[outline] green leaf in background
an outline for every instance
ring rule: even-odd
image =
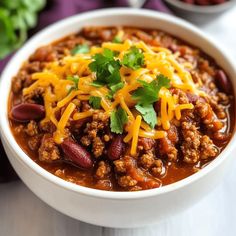
[[[21,12],[24,18],[25,24],[26,22],[27,27],[32,28],[36,26],[37,22],[37,15],[34,13],[32,13],[28,11],[25,9],[23,10],[21,11],[23,12]]]
[[[21,1],[14,0],[14,1],[5,0],[1,0],[0,3],[1,6],[7,9],[14,10],[18,8],[19,8],[19,7],[21,3]]]
[[[45,0],[21,0],[23,6],[24,5],[29,11],[34,12],[41,10],[45,5]]]
[[[89,48],[87,44],[81,44],[83,45],[79,45],[72,49],[71,52],[72,55],[81,54],[88,53],[89,52]]]
[[[8,12],[5,9],[1,8],[0,9],[0,36],[1,34],[0,41],[0,58],[2,58],[9,54],[14,46],[14,42],[16,41],[16,37],[14,32],[14,28],[12,26],[9,16]]]
[[[0,0],[0,36],[1,34],[0,41],[0,59],[2,59],[13,51],[20,47],[27,38],[27,31],[31,28],[35,27],[37,23],[37,12],[45,6],[46,0],[34,0],[32,3],[32,0]]]

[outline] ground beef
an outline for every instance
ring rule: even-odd
[[[175,147],[173,143],[170,141],[168,137],[164,137],[166,138],[163,138],[158,141],[159,147],[160,148],[156,150],[158,153],[159,151],[162,156],[166,156],[167,157],[169,161],[176,161],[177,159],[178,151]]]
[[[118,177],[118,183],[121,187],[126,188],[135,186],[137,183],[137,181],[130,176],[126,175],[128,176],[124,176]]]
[[[205,102],[206,103],[202,102],[197,102],[195,106],[195,111],[198,116],[199,114],[199,117],[203,119],[203,118],[207,117],[207,115],[211,112],[212,114],[212,112],[211,108],[209,104]]]
[[[113,162],[113,163],[115,167],[115,171],[118,173],[125,173],[127,171],[125,162],[123,161],[125,160],[120,159]]]
[[[17,94],[18,93],[24,88],[26,84],[30,84],[31,82],[31,78],[30,74],[26,73],[28,72],[22,69],[13,79],[12,87],[12,91]]]
[[[25,133],[30,136],[32,137],[33,136],[37,135],[39,131],[38,130],[38,125],[36,121],[31,120],[27,125],[25,129]]]
[[[98,167],[95,174],[96,178],[100,179],[104,179],[109,174],[111,170],[111,168],[109,164],[103,161],[101,161],[98,163]]]
[[[42,161],[46,162],[50,162],[61,159],[60,154],[59,148],[57,146],[54,141],[53,137],[48,135],[44,135],[43,139],[42,139],[40,147],[38,151],[39,153],[39,160]]]
[[[216,147],[213,143],[213,141],[208,137],[210,136],[205,135],[201,137],[200,151],[200,155],[201,159],[206,159],[215,157],[218,153],[218,151]]]
[[[92,150],[94,157],[98,158],[99,157],[103,154],[103,149],[104,151],[105,145],[103,141],[102,141],[100,137],[96,137],[93,139]]]
[[[208,103],[204,103],[200,102],[196,104],[195,108],[195,112],[201,119],[201,121],[204,125],[207,130],[212,130],[210,131],[216,132],[220,130],[224,125],[218,118],[215,114],[211,107]]]
[[[102,132],[103,133],[109,125],[109,120],[107,115],[103,112],[100,112],[100,111],[94,114],[93,113],[92,121],[87,123],[85,128],[83,131],[84,134],[81,138],[80,136],[80,141],[84,146],[88,146],[92,145],[92,149],[94,157],[98,158],[98,157],[102,156],[105,150],[105,141],[101,138],[99,137],[98,133]],[[107,137],[110,137],[109,133],[103,135],[107,135]]]
[[[186,93],[180,90],[178,90],[178,100],[180,104],[184,104],[189,103],[189,101],[188,97]]]
[[[160,175],[165,173],[163,173],[164,171],[163,161],[162,163],[161,159],[158,159],[156,160],[155,160],[153,164],[151,169],[151,173],[155,176],[160,176]]]
[[[147,153],[143,154],[140,158],[140,163],[145,169],[149,169],[154,163],[155,159],[155,157],[153,153],[153,151],[148,151]]]
[[[21,135],[24,129],[24,125],[20,124],[21,125],[16,126],[14,130],[15,134],[17,135]]]
[[[51,134],[56,131],[56,126],[50,121],[41,121],[39,124],[39,126],[40,130],[46,133],[50,133]]]
[[[91,143],[92,142],[90,137],[88,135],[86,135],[84,136],[80,139],[80,141],[84,146],[89,146]]]
[[[35,151],[39,149],[41,142],[40,144],[42,136],[40,135],[35,135],[37,136],[30,137],[27,143],[28,143],[28,145],[30,149],[30,150]]]
[[[84,131],[84,133],[88,135],[89,138],[94,139],[97,135],[98,132],[108,126],[108,122],[109,122],[108,118],[105,114],[104,112],[97,112],[99,113],[95,113],[92,118],[92,122],[89,123],[88,122]]]
[[[151,149],[155,146],[156,143],[155,140],[154,140],[150,138],[145,138],[139,137],[138,142],[138,148],[139,150],[143,150],[147,151]]]
[[[199,148],[200,148],[201,136],[198,130],[197,131],[197,127],[190,122],[183,122],[181,128],[182,126],[182,130],[183,140],[181,147],[181,150],[183,154],[183,158],[184,162],[189,163],[197,163],[200,157]]]

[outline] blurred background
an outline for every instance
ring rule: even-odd
[[[57,212],[46,205],[37,198],[19,181],[11,181],[19,179],[10,165],[0,142],[0,184],[0,227],[0,235],[8,235],[12,236],[19,235],[87,235],[137,235],[173,235],[177,233],[179,235],[215,235],[236,235],[236,230],[235,219],[236,215],[235,207],[228,206],[226,202],[232,202],[232,198],[236,198],[235,186],[236,182],[235,176],[233,172],[229,174],[222,185],[203,201],[187,212],[180,215],[176,218],[168,220],[161,225],[145,228],[138,230],[124,230],[106,229],[73,220]],[[150,9],[167,14],[175,15],[184,19],[196,25],[216,39],[225,46],[232,58],[236,58],[236,46],[235,41],[236,23],[236,0],[0,0],[0,74],[14,53],[32,36],[37,32],[52,23],[72,15],[87,11],[101,8],[116,7],[129,7]],[[193,210],[198,218],[191,213]],[[229,229],[231,233],[224,233]],[[32,227],[29,230],[29,223]],[[35,207],[37,211],[32,211]]]

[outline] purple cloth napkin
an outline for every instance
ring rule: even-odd
[[[45,8],[40,12],[37,27],[29,31],[29,37],[50,24],[64,18],[78,13],[87,11],[101,8],[114,7],[128,7],[127,0],[48,0]],[[16,175],[9,162],[3,149],[1,142],[0,143],[0,183],[5,182],[16,179]],[[165,6],[162,0],[147,0],[144,6],[144,8],[156,10],[167,13],[170,13],[169,9]],[[1,73],[6,64],[9,60],[13,54],[8,56],[3,60],[0,61],[0,73]]]

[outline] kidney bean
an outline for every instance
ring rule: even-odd
[[[217,70],[215,76],[216,82],[219,88],[222,89],[223,92],[227,93],[231,92],[229,91],[231,90],[229,81],[224,71],[222,70]]]
[[[122,140],[123,137],[121,135],[117,135],[112,141],[108,149],[108,156],[110,160],[114,160],[119,159],[122,153],[124,148],[124,144]]]
[[[13,107],[10,114],[12,119],[19,122],[27,122],[31,120],[38,120],[42,119],[45,115],[45,110],[44,106],[38,104],[26,103],[22,103],[24,104],[20,104]]]
[[[67,159],[76,165],[77,165],[86,169],[88,169],[92,167],[93,165],[92,159],[90,153],[85,150],[82,146],[72,140],[67,139],[63,141],[63,142],[61,145],[63,151],[66,156]]]

